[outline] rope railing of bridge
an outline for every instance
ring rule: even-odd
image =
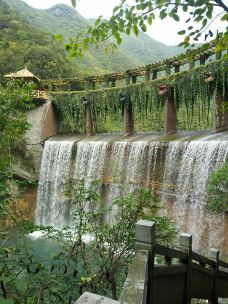
[[[78,304],[93,303],[116,304],[175,304],[182,303],[189,304],[193,298],[198,299],[207,299],[209,304],[218,304],[218,298],[228,298],[228,264],[219,259],[219,250],[212,248],[209,253],[209,258],[192,251],[192,235],[187,233],[181,233],[179,237],[179,248],[176,249],[155,243],[155,224],[152,222],[141,220],[136,223],[136,252],[132,264],[129,269],[127,278],[124,284],[119,301],[116,301],[86,292],[81,297],[76,303]]]

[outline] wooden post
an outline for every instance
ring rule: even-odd
[[[171,73],[171,64],[169,60],[166,60],[166,74],[168,77]]]
[[[126,86],[130,85],[130,80],[131,78],[129,74],[127,74],[125,80]]]
[[[111,83],[111,87],[116,87],[116,80],[112,80]]]
[[[91,84],[91,89],[94,90],[96,89],[96,84],[93,80]]]
[[[96,84],[93,80],[88,78],[87,83],[87,89],[90,90],[95,90]]]
[[[145,80],[146,82],[150,80],[150,68],[148,67],[146,67],[145,76]]]
[[[152,71],[152,78],[154,81],[157,77],[157,70],[156,69]]]
[[[145,302],[145,303],[149,304],[153,304],[154,302],[153,281],[154,265],[154,261],[155,253],[154,255],[155,234],[155,223],[150,221],[143,220],[139,220],[136,224],[136,250],[149,250],[149,264],[148,271],[147,298]]]
[[[192,60],[189,64],[189,70],[193,69],[195,66],[195,62],[193,58],[193,62]]]
[[[164,119],[164,132],[165,136],[175,133],[177,130],[177,124],[176,109],[173,93],[170,94],[172,95],[168,95],[165,102]]]
[[[165,265],[171,265],[172,263],[172,258],[168,256],[163,257],[165,258],[165,262],[164,260]]]
[[[204,65],[206,61],[206,57],[204,53],[203,55],[200,55],[200,65]]]
[[[209,304],[218,304],[217,287],[217,281],[219,266],[219,250],[212,248],[209,253],[209,258],[215,261],[215,265],[212,269],[214,270],[213,290],[213,292],[212,299],[209,299]]]
[[[224,107],[224,103],[227,102],[228,102],[228,91],[227,89],[224,95],[223,94],[222,89],[218,89],[218,90],[216,93],[215,99],[215,103],[213,117],[213,132],[216,132],[214,133],[228,129],[228,110],[225,111]]]
[[[110,87],[110,80],[107,80],[105,83],[105,87],[108,88]]]
[[[135,84],[137,81],[137,77],[138,76],[134,75],[132,77],[132,84]]]
[[[222,52],[220,51],[216,53],[216,60],[217,60],[221,59],[222,55]]]
[[[191,269],[192,251],[192,235],[187,233],[182,233],[181,235],[180,233],[179,241],[180,249],[188,253],[188,256],[187,261],[183,261],[181,262],[186,262],[187,268],[186,280],[185,289],[185,298],[184,303],[186,304],[190,304],[191,302]]]
[[[180,65],[175,65],[174,70],[175,74],[176,73],[180,72]]]

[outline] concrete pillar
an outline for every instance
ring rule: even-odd
[[[177,124],[176,109],[175,102],[173,96],[171,95],[172,96],[167,96],[165,103],[164,116],[164,132],[165,136],[168,135],[175,133],[177,130]]]
[[[148,280],[145,287],[144,288],[144,292],[146,293],[146,297],[144,297],[144,302],[142,303],[154,304],[154,264],[155,254],[154,250],[155,240],[155,223],[150,221],[144,220],[139,220],[136,224],[135,228],[136,240],[136,252],[139,250],[148,250],[149,252],[148,273]]]
[[[155,241],[155,223],[150,221],[144,220],[140,220],[136,223],[135,228],[136,246],[136,250],[151,250],[151,246],[154,245]]]
[[[91,110],[89,104],[88,104],[84,107],[86,107],[86,135],[89,136],[93,135],[94,133],[94,126],[92,116]]]
[[[75,304],[108,304],[120,304],[120,302],[118,301],[113,300],[109,298],[88,292],[85,292],[76,302]]]
[[[46,107],[47,109],[42,121],[42,125],[39,127],[43,128],[41,130],[41,142],[42,142],[48,138],[57,134],[58,132],[58,124],[56,115],[53,106],[53,104],[49,99],[46,103]]]
[[[131,101],[127,102],[126,102],[124,106],[124,131],[125,135],[129,135],[133,133],[134,131],[134,122],[132,106]]]
[[[188,257],[186,261],[181,261],[187,265],[187,272],[185,282],[185,293],[184,302],[182,303],[189,304],[191,303],[191,269],[192,251],[192,235],[187,233],[181,233],[179,237],[179,246],[181,250],[186,252],[188,255]]]
[[[215,133],[220,131],[227,130],[228,128],[228,110],[225,111],[224,107],[224,103],[227,102],[228,104],[228,91],[226,91],[224,97],[222,91],[221,89],[217,91],[215,98],[215,104],[213,116],[213,132],[215,132]]]
[[[217,287],[217,281],[219,266],[219,250],[212,248],[209,253],[209,258],[215,261],[215,265],[212,269],[214,270],[214,277],[213,288],[213,292],[212,299],[209,299],[209,304],[218,304]]]

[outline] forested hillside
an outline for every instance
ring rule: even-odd
[[[53,78],[69,77],[80,74],[95,74],[128,69],[165,58],[175,54],[182,50],[177,47],[167,46],[154,40],[142,32],[138,39],[134,36],[126,37],[117,52],[105,54],[102,49],[95,49],[91,48],[89,52],[85,52],[83,60],[75,59],[70,59],[61,46],[53,39],[53,35],[59,33],[66,39],[73,37],[81,27],[85,27],[93,21],[87,20],[81,16],[72,8],[66,5],[57,5],[47,10],[41,10],[35,9],[29,6],[21,0],[0,0],[0,29],[1,33],[0,38],[0,74],[11,72],[23,68],[25,64],[26,66],[41,78]]]
[[[58,75],[63,76],[67,74],[72,75],[76,73],[78,69],[75,64],[72,68],[72,64],[63,51],[56,42],[53,41],[52,37],[44,32],[34,28],[28,23],[18,16],[15,10],[11,9],[4,1],[0,0],[0,74],[3,75],[6,73],[14,71],[24,67],[26,65],[37,75],[42,78],[49,78]]]

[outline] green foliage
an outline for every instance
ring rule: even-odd
[[[25,132],[29,129],[29,125],[27,122],[25,114],[25,110],[32,106],[31,101],[31,97],[32,89],[31,85],[23,85],[13,81],[8,83],[4,86],[0,86],[0,156],[0,218],[4,215],[5,208],[11,200],[12,196],[12,191],[13,185],[11,179],[11,152],[17,143],[21,141],[23,137]]]
[[[194,43],[199,41],[199,39],[203,34],[206,41],[208,37],[213,37],[215,33],[214,34],[210,28],[210,24],[218,17],[221,21],[227,21],[228,11],[228,7],[223,1],[203,0],[197,0],[191,1],[185,0],[181,1],[159,0],[152,0],[148,1],[144,0],[134,0],[129,3],[128,0],[122,0],[119,5],[113,8],[112,16],[107,20],[102,20],[100,16],[95,22],[93,26],[89,26],[88,29],[77,33],[75,40],[67,45],[67,50],[77,56],[81,56],[84,49],[88,49],[89,45],[93,45],[98,46],[101,41],[105,41],[111,36],[113,37],[115,42],[110,42],[109,48],[113,50],[121,43],[121,35],[124,34],[129,35],[133,32],[137,37],[141,31],[144,32],[147,30],[147,25],[151,25],[156,17],[162,20],[168,17],[172,19],[176,22],[180,21],[180,16],[183,12],[187,14],[188,18],[186,21],[188,28],[179,31],[179,35],[185,35],[183,41],[180,45],[186,47],[190,46],[192,37]],[[227,50],[227,44],[228,32],[227,29],[220,36],[221,40],[216,42],[217,46],[216,51]],[[216,9],[220,8],[220,13],[216,14]],[[76,6],[76,1],[74,1],[72,6]]]
[[[214,213],[219,213],[223,212],[228,209],[228,162],[226,162],[223,166],[213,172],[210,176],[208,180],[207,187],[207,191],[209,196],[208,205],[209,210]]]
[[[176,232],[168,218],[159,218],[155,216],[158,206],[155,199],[148,190],[139,190],[125,196],[121,196],[114,199],[112,207],[102,206],[99,193],[100,183],[91,181],[89,188],[84,186],[83,179],[67,186],[66,192],[72,200],[73,208],[73,227],[65,228],[61,231],[55,230],[51,227],[35,227],[23,222],[18,227],[19,231],[18,238],[22,246],[9,244],[4,238],[0,250],[1,257],[0,268],[1,280],[0,294],[6,299],[12,299],[14,303],[72,303],[86,290],[107,296],[118,297],[126,276],[128,265],[131,261],[134,251],[134,240],[135,222],[140,218],[157,221],[156,237],[157,242],[170,245],[175,240]],[[40,260],[35,253],[26,244],[26,239],[22,234],[35,229],[42,230],[47,239],[55,240],[59,247],[46,261],[43,256]],[[108,223],[102,220],[112,213],[112,222]],[[90,236],[90,243],[85,243],[85,235]]]
[[[117,50],[113,53],[106,52],[107,50],[107,43],[102,43],[103,50],[90,46],[87,50],[83,50],[83,60],[79,60],[74,58],[71,59],[71,64],[74,69],[74,75],[85,74],[89,75],[94,74],[99,74],[114,71],[125,70],[139,66],[172,56],[181,52],[181,48],[174,46],[167,46],[164,44],[154,40],[145,34],[135,37],[132,33],[129,37],[125,35],[119,36],[118,40],[123,39]],[[66,5],[57,5],[47,10],[38,10],[30,7],[20,0],[7,0],[7,3],[17,11],[17,16],[35,29],[34,31],[41,30],[45,33],[49,33],[54,36],[58,43],[63,44],[67,47],[69,37],[73,37],[83,29],[87,29],[92,24],[94,20],[88,20],[79,15],[73,8]],[[70,77],[72,73],[59,73],[56,68],[50,76],[55,73],[55,78]],[[37,41],[37,44],[44,46],[47,50],[48,44],[54,45],[52,41],[46,42],[45,45]],[[55,60],[59,67],[64,65],[57,59]],[[48,47],[47,53],[53,52],[53,48]],[[68,60],[63,55],[62,57],[67,64]],[[42,79],[46,68],[46,63],[43,70]],[[32,72],[35,65],[31,65]],[[71,39],[73,44],[75,39]],[[63,48],[60,44],[58,48]],[[84,42],[86,43],[87,39],[85,38]],[[74,52],[70,52],[71,56]],[[33,60],[37,63],[37,59]]]
[[[96,132],[105,132],[109,131],[116,132],[122,130],[123,116],[123,105],[120,101],[120,94],[122,94],[131,100],[134,114],[135,128],[138,131],[149,131],[156,130],[158,131],[163,129],[163,113],[164,97],[158,95],[157,88],[158,84],[163,84],[169,86],[169,93],[174,92],[175,101],[177,106],[178,125],[179,129],[193,129],[191,130],[211,128],[212,120],[211,114],[212,106],[211,101],[214,91],[221,88],[224,92],[227,85],[227,77],[226,62],[223,63],[215,61],[204,66],[199,66],[192,70],[173,74],[170,77],[132,85],[124,87],[118,87],[88,91],[64,93],[58,92],[52,93],[52,97],[58,111],[63,124],[62,131],[79,132],[84,132],[85,118],[85,110],[82,102],[83,96],[91,102],[91,108],[93,115]],[[205,82],[207,73],[215,79],[211,82]]]
[[[9,7],[8,2],[0,1],[0,28],[1,32],[0,41],[0,77],[7,73],[11,73],[23,68],[26,65],[39,77],[46,79],[56,77],[57,74],[60,77],[68,77],[77,72],[78,70],[76,64],[73,69],[71,61],[67,57],[63,49],[54,41],[50,35],[36,28],[32,25],[20,18],[16,10]]]

